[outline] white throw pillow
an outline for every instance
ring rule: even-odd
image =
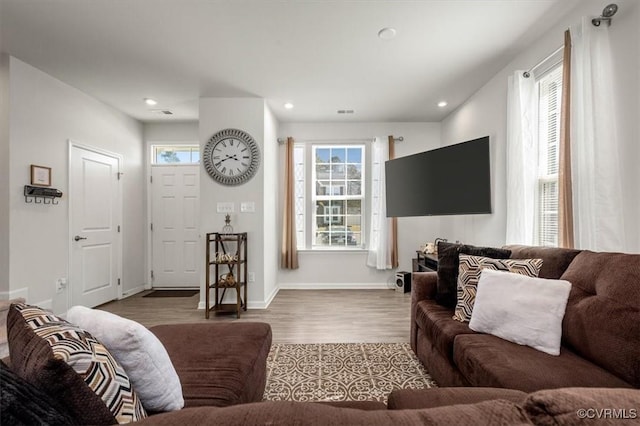
[[[172,411],[181,409],[184,405],[181,383],[165,348],[155,335],[139,323],[104,311],[91,309],[83,306],[73,306],[67,313],[66,320],[88,331],[106,347],[125,370],[145,409],[153,411]]]
[[[563,280],[555,280],[529,277],[519,274],[483,269],[478,284],[474,307],[469,325],[472,330],[490,334],[521,345],[526,345],[551,355],[559,355],[562,331],[562,323],[571,286],[570,282]]]

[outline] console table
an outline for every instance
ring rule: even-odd
[[[209,318],[210,311],[219,312],[235,312],[239,319],[241,310],[247,310],[247,278],[248,274],[247,253],[247,233],[234,233],[230,234],[216,233],[206,233],[206,266],[205,283],[206,291],[205,318]],[[222,303],[227,289],[235,289],[236,295],[236,303]],[[214,305],[210,307],[210,298],[211,288],[215,291]],[[213,268],[213,276],[211,273]]]
[[[413,272],[432,272],[437,271],[438,265],[438,259],[437,254],[425,254],[421,251],[417,250],[416,252],[417,256],[413,260]]]

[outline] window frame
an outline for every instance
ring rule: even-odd
[[[299,215],[303,214],[304,218],[295,223],[303,222],[305,226],[303,232],[296,228],[297,236],[304,235],[305,241],[297,241],[298,251],[321,252],[355,252],[367,250],[368,213],[370,209],[370,194],[368,193],[370,176],[369,175],[370,150],[364,141],[356,142],[334,140],[330,141],[299,142],[294,145],[294,149],[303,149],[304,164],[297,167],[304,167],[304,203],[304,212],[296,211],[296,216],[299,220]],[[361,187],[361,195],[340,195],[338,199],[345,200],[345,211],[338,216],[344,216],[344,225],[335,225],[345,227],[345,245],[331,245],[331,237],[329,233],[329,245],[315,245],[315,238],[317,231],[317,222],[316,201],[321,200],[330,200],[336,197],[329,194],[318,196],[315,191],[317,179],[315,154],[317,149],[323,148],[358,148],[362,150],[360,164],[362,168],[360,181]],[[354,245],[347,244],[347,218],[346,203],[350,200],[361,200],[360,229],[360,244]],[[345,157],[345,163],[338,163],[345,165],[345,183],[349,181],[346,168],[349,163]],[[294,196],[299,197],[299,188]]]
[[[562,57],[555,56],[547,64],[543,72],[536,76],[536,93],[537,91],[535,138],[538,152],[537,159],[537,173],[535,186],[534,245],[557,247],[559,242],[559,204],[558,200],[559,170],[559,154],[562,98],[564,94],[562,84],[562,74],[563,68]],[[555,173],[549,173],[550,160],[549,149],[550,143],[548,138],[549,132],[548,119],[552,114],[547,108],[545,120],[546,135],[542,135],[542,119],[541,114],[543,107],[542,89],[541,85],[554,73],[560,73],[557,100],[553,112],[556,116],[555,143]],[[555,184],[556,197],[555,202],[556,210],[545,210],[548,205],[545,201],[551,197],[545,197],[542,192],[544,187],[550,184]],[[545,218],[555,215],[555,235],[542,225],[547,222]],[[547,97],[547,107],[549,102]]]
[[[150,151],[149,153],[151,166],[185,166],[200,165],[202,161],[200,147],[199,143],[191,142],[186,142],[184,143],[152,143],[150,146]],[[158,152],[160,148],[189,148],[190,159],[192,159],[194,152],[198,152],[198,160],[195,162],[192,161],[188,162],[171,162],[161,163],[157,162]]]

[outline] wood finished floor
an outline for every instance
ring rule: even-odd
[[[204,311],[197,309],[199,294],[192,297],[149,298],[142,297],[146,292],[100,306],[99,308],[136,321],[148,327],[160,324],[172,323],[253,321],[268,322],[272,327],[274,343],[400,343],[409,342],[411,293],[401,294],[391,290],[280,290],[268,309],[250,309],[242,314],[239,321],[234,314],[216,314],[212,313],[209,320],[204,319]]]

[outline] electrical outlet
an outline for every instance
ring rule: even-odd
[[[255,282],[255,272],[248,272],[248,281],[251,282]]]
[[[66,287],[67,283],[67,279],[65,278],[60,278],[56,280],[55,285],[56,293],[61,293]]]

